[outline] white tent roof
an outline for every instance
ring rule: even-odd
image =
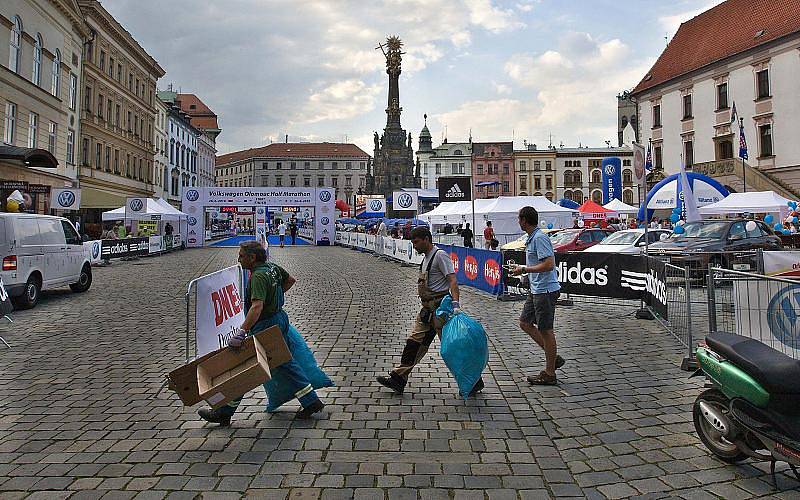
[[[517,196],[515,197],[500,197],[495,199],[480,209],[476,206],[476,214],[486,214],[495,217],[505,214],[512,214],[516,216],[521,208],[527,206],[531,206],[536,209],[539,214],[572,214],[575,210],[562,207],[553,203],[543,196]]]
[[[162,198],[157,198],[156,202],[164,208],[166,213],[173,215],[178,218],[185,218],[189,215],[177,209],[167,201]]]
[[[700,213],[704,215],[721,214],[731,214],[747,212],[753,213],[780,212],[789,208],[787,204],[790,200],[772,191],[762,191],[758,192],[733,193],[718,202],[699,208]]]
[[[602,206],[609,210],[619,213],[624,213],[629,214],[634,213],[638,213],[639,209],[627,204],[616,198],[615,197],[612,201]]]
[[[160,215],[163,220],[177,220],[186,217],[186,215],[170,206],[168,209],[157,200],[152,198],[147,198],[145,211],[132,218],[135,220],[151,220],[151,215]],[[125,206],[108,211],[102,213],[102,221],[117,220],[121,220],[125,219]]]

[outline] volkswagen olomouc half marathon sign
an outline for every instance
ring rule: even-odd
[[[233,188],[209,187],[205,188],[189,188],[184,192],[181,210],[198,221],[197,225],[189,228],[187,247],[203,247],[205,239],[205,207],[236,206],[274,207],[306,207],[314,209],[314,243],[318,245],[329,245],[333,243],[335,234],[335,191],[330,188],[259,188],[255,187]]]

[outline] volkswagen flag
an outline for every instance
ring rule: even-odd
[[[394,211],[418,211],[418,192],[416,191],[411,192],[401,191],[394,191],[392,201]]]
[[[137,197],[130,197],[126,199],[125,214],[125,219],[138,219],[138,216],[147,212],[147,198]]]
[[[81,194],[81,190],[72,188],[54,188],[51,192],[51,208],[61,210],[77,210],[80,208]]]

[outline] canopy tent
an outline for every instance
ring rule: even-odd
[[[531,206],[538,212],[540,225],[545,226],[552,224],[554,228],[572,227],[575,214],[574,210],[558,206],[542,196],[518,196],[514,197],[501,197],[490,200],[480,200],[490,202],[480,207],[476,206],[476,221],[474,231],[478,234],[482,233],[486,226],[486,222],[491,221],[495,234],[502,235],[516,235],[522,233],[518,220],[519,210],[526,206]]]
[[[343,212],[348,212],[350,211],[350,207],[345,201],[337,199],[335,203],[335,208]]]
[[[167,214],[170,214],[179,218],[188,218],[188,214],[185,213],[177,209],[163,198],[157,198],[156,201],[158,204],[162,206]]]
[[[163,204],[156,199],[152,198],[146,198],[145,210],[131,217],[126,217],[125,205],[113,210],[103,212],[102,217],[102,221],[125,220],[153,220],[152,215],[161,216],[161,220],[176,220],[185,219],[187,215],[179,211],[163,200]]]
[[[616,198],[615,197],[612,201],[602,206],[609,210],[618,214],[634,214],[638,212],[638,208],[627,204]]]
[[[562,207],[575,210],[579,207],[579,204],[575,201],[564,198],[563,198],[559,200],[556,204]]]
[[[637,217],[640,221],[650,220],[654,209],[667,209],[682,208],[682,202],[683,190],[680,184],[680,174],[672,174],[661,181],[652,188],[646,196],[648,213],[646,218],[644,212],[645,208],[644,204],[640,207]],[[718,202],[729,195],[728,190],[715,180],[707,176],[693,172],[687,172],[687,176],[691,185],[692,190],[698,208]]]
[[[788,203],[790,200],[772,191],[762,191],[756,192],[732,193],[718,202],[707,205],[698,210],[703,215],[734,214],[747,212],[750,213],[778,213],[782,215],[788,211]]]
[[[606,208],[591,200],[587,200],[577,209],[582,215],[584,219],[599,220],[605,219],[609,213],[613,212]]]

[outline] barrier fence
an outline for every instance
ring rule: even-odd
[[[160,235],[156,236],[116,239],[91,240],[83,243],[84,253],[93,265],[98,264],[105,260],[117,258],[127,258],[161,254],[176,249],[183,248],[183,242],[180,235]]]

